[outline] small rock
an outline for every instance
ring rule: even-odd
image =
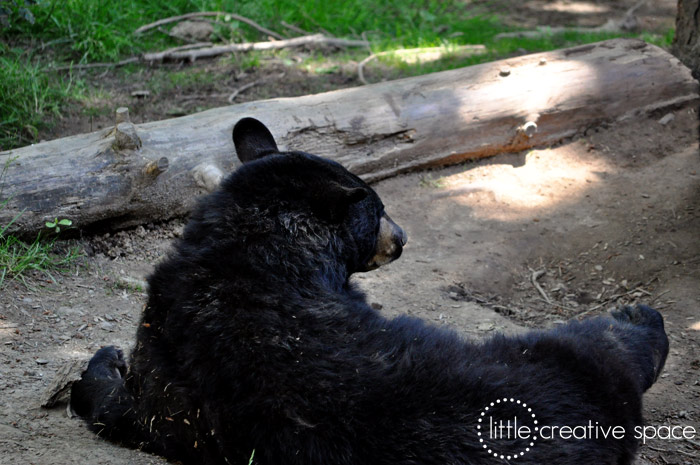
[[[505,77],[509,76],[511,73],[511,69],[508,67],[504,67],[500,69],[499,74],[500,76]]]
[[[35,362],[40,365],[46,365],[48,362],[48,360],[42,359],[36,359]]]
[[[668,113],[660,119],[658,120],[659,124],[663,125],[664,126],[668,124],[674,120],[675,119],[675,115],[672,113]]]
[[[112,315],[108,314],[105,314],[104,317],[104,319],[110,322],[114,322],[115,320],[115,319]]]
[[[146,90],[136,90],[131,93],[131,96],[137,98],[144,98],[149,96],[150,95],[150,91]]]
[[[113,332],[115,328],[115,324],[110,322],[105,321],[100,323],[100,328],[104,330],[109,332]]]
[[[196,21],[184,21],[171,28],[171,34],[180,37],[197,41],[208,41],[214,30],[214,28],[212,24],[208,22]]]
[[[604,268],[600,265],[595,265],[595,267],[594,267],[596,271],[602,271],[603,269]]]

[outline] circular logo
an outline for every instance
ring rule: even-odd
[[[478,418],[477,431],[479,442],[489,455],[505,460],[512,460],[524,456],[535,445],[538,438],[539,427],[536,416],[532,409],[525,403],[513,398],[500,398],[486,406],[480,413]]]

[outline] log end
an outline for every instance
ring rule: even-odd
[[[167,170],[169,166],[169,161],[167,157],[162,157],[157,160],[153,160],[148,162],[144,167],[144,174],[149,178],[154,179]]]
[[[131,123],[130,117],[129,115],[129,111],[127,107],[118,107],[115,113],[115,126],[117,126],[121,123]]]

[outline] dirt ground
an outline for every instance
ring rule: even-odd
[[[433,171],[401,176],[374,184],[392,218],[406,230],[410,239],[400,261],[354,278],[368,294],[371,302],[387,315],[412,314],[442,325],[451,325],[469,337],[479,338],[497,331],[516,332],[532,327],[552,327],[570,318],[598,314],[620,304],[640,302],[654,306],[663,313],[672,346],[664,373],[645,396],[645,418],[649,425],[691,425],[700,431],[700,154],[698,147],[698,106],[671,109],[591,129],[555,147],[492,158]],[[115,446],[91,435],[79,419],[67,417],[64,404],[52,409],[39,408],[39,398],[65,362],[88,356],[104,344],[115,344],[129,350],[145,297],[141,282],[182,231],[182,219],[78,240],[88,256],[72,274],[55,275],[56,284],[37,274],[31,289],[13,281],[0,292],[0,464],[164,464],[161,458]],[[286,77],[241,94],[242,101],[281,95],[292,95],[358,84],[352,72],[341,70],[330,76],[312,78],[299,71],[288,71]],[[700,464],[700,433],[692,440],[653,439],[641,448],[638,464]],[[524,2],[512,12],[517,21],[531,20],[543,25],[537,5],[545,4],[555,12],[562,5],[609,9],[607,15],[623,13],[633,2]],[[178,88],[131,112],[149,120],[170,117],[174,111],[194,111],[177,100]],[[70,125],[58,127],[50,137],[85,131],[108,122],[108,117],[75,115]],[[125,101],[133,107],[131,93],[140,83],[115,83],[114,107]],[[662,23],[671,21],[665,0],[644,13]],[[268,62],[255,73],[275,75],[284,65]],[[595,19],[602,24],[606,15],[574,15],[575,23]],[[222,92],[217,86],[235,85],[232,81],[197,91],[202,94]],[[224,105],[219,97],[205,98],[205,105]],[[668,112],[675,118],[666,125],[658,123]]]

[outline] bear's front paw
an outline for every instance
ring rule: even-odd
[[[628,322],[635,325],[642,326],[646,326],[654,328],[663,328],[663,319],[659,312],[649,306],[643,305],[638,305],[634,306],[626,306],[611,312],[612,316],[619,321],[624,322]]]
[[[107,346],[97,351],[90,361],[85,374],[95,378],[122,378],[126,375],[127,365],[122,351],[114,346]]]

